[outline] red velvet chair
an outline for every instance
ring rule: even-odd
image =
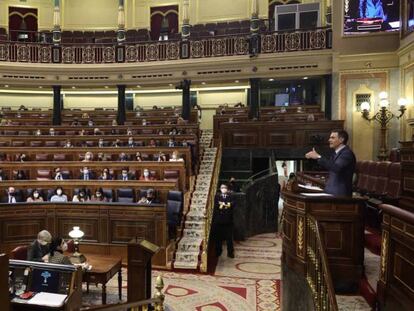
[[[18,246],[12,250],[10,254],[10,259],[23,260],[27,260],[28,246]]]
[[[368,178],[367,191],[370,193],[374,193],[376,188],[376,184],[378,179],[378,166],[379,162],[371,161],[370,162],[368,166]]]
[[[374,193],[379,196],[382,196],[386,194],[387,190],[388,178],[389,174],[389,170],[391,163],[392,162],[385,161],[383,162],[379,162],[377,169],[378,176],[376,184]]]
[[[387,191],[387,195],[391,198],[395,199],[399,198],[401,191],[401,163],[399,162],[395,162],[390,165],[388,178]]]

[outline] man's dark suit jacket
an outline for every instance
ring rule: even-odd
[[[27,260],[32,261],[36,261],[43,262],[42,257],[49,253],[49,247],[48,245],[44,246],[40,244],[36,239],[35,241],[31,243],[28,249],[27,258]]]
[[[322,157],[318,160],[318,164],[324,168],[329,171],[329,176],[324,191],[335,196],[352,196],[352,182],[353,176],[355,169],[356,163],[356,159],[354,154],[352,150],[347,146],[346,146],[337,153],[339,154],[334,153],[334,155],[329,159]]]
[[[89,172],[89,180],[91,180],[95,179],[95,176],[93,172]],[[84,176],[83,171],[80,175],[79,179],[84,180]]]

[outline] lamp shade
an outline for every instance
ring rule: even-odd
[[[361,103],[360,107],[362,111],[366,110],[369,111],[370,109],[370,103],[366,101],[365,101]]]
[[[398,101],[398,105],[401,107],[405,107],[408,103],[408,100],[405,98],[400,98]]]
[[[384,91],[379,93],[379,99],[381,100],[389,98],[388,97],[388,93]]]
[[[78,226],[74,226],[72,231],[71,229],[70,233],[69,231],[69,236],[73,239],[80,239],[84,236],[84,232],[80,230],[80,227]]]
[[[389,101],[386,99],[381,99],[379,103],[379,106],[382,108],[388,108],[389,104]]]

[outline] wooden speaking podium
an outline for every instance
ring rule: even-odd
[[[324,241],[328,262],[329,269],[331,273],[335,292],[357,292],[363,271],[364,251],[364,233],[363,212],[361,200],[353,198],[326,196],[315,194],[308,195],[304,189],[292,188],[289,190],[283,190],[282,195],[284,203],[283,220],[282,224],[283,230],[283,248],[282,263],[299,275],[306,277],[307,262],[309,258],[309,248],[313,247],[309,244],[308,237],[311,233],[309,226],[316,221],[321,229],[321,235]]]
[[[160,247],[146,240],[140,239],[133,239],[128,244],[128,281],[127,298],[128,302],[133,302],[152,298],[151,297],[151,270],[151,257],[160,250]]]

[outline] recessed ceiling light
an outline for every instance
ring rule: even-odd
[[[174,85],[171,83],[168,85],[171,87]]]
[[[105,86],[106,89],[110,88],[108,87],[110,86]]]
[[[203,81],[201,84],[204,85],[207,83]]]
[[[235,80],[235,83],[239,83],[239,80]]]
[[[141,88],[141,86],[139,85],[135,86],[138,88]]]
[[[72,86],[72,89],[76,89],[76,87],[74,86]]]
[[[38,88],[42,89],[44,87],[40,86]]]
[[[4,85],[5,88],[8,88],[10,86],[8,85]]]
[[[307,76],[302,79],[306,80],[308,79],[308,78]]]
[[[269,79],[267,80],[271,82],[275,80],[273,78],[269,78],[271,79]]]

